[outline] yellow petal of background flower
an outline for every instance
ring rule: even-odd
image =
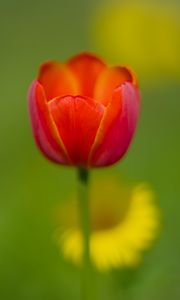
[[[159,211],[155,203],[153,191],[145,184],[139,184],[135,186],[119,184],[114,177],[92,181],[90,192],[90,211],[91,227],[90,250],[92,261],[99,270],[108,270],[112,268],[137,265],[142,257],[142,250],[148,249],[157,235],[159,228]],[[78,219],[78,208],[76,200],[72,200],[63,207],[59,207],[59,228],[56,234],[58,244],[63,253],[65,258],[77,264],[81,264],[83,249],[83,243],[80,225]],[[68,218],[62,218],[62,216],[68,216]]]

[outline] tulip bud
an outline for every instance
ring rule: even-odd
[[[29,109],[34,138],[39,148],[46,157],[52,161],[60,164],[86,167],[97,167],[110,165],[121,159],[127,150],[133,136],[135,130],[138,117],[139,107],[139,95],[137,81],[133,72],[127,67],[122,66],[114,67],[107,66],[102,60],[91,54],[83,53],[72,58],[64,64],[53,61],[44,63],[40,68],[37,79],[32,84],[29,91]]]

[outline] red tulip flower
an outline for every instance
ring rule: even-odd
[[[133,136],[138,118],[139,104],[139,95],[136,77],[132,71],[128,68],[123,66],[109,67],[99,58],[91,54],[82,53],[70,59],[64,65],[58,62],[52,61],[44,63],[40,68],[37,79],[31,84],[29,95],[29,106],[31,122],[35,139],[38,146],[44,155],[51,160],[59,164],[72,165],[83,167],[95,167],[111,165],[121,159],[127,150]]]

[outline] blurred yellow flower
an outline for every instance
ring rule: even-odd
[[[174,8],[172,5],[167,7],[163,4],[154,3],[145,1],[128,0],[122,4],[118,3],[112,3],[112,1],[107,1],[107,5],[103,5],[97,9],[94,17],[91,21],[92,33],[92,42],[99,51],[113,63],[119,63],[130,64],[138,72],[140,79],[147,80],[152,79],[156,81],[158,76],[159,80],[161,80],[161,76],[171,77],[175,79],[179,79],[180,71],[180,62],[179,58],[180,46],[180,25],[178,12],[179,10]]]
[[[146,184],[140,184],[134,187],[124,185],[120,187],[114,178],[99,181],[93,180],[90,190],[90,219],[91,223],[90,252],[92,261],[99,270],[108,270],[116,267],[133,266],[138,264],[142,256],[142,250],[149,248],[152,242],[157,235],[159,227],[159,212],[154,202],[154,195],[151,189]],[[56,233],[56,239],[60,248],[63,253],[65,258],[77,264],[81,264],[83,249],[83,243],[81,230],[78,215],[78,204],[75,199],[58,208],[58,219],[59,227]]]

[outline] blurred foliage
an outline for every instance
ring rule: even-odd
[[[37,70],[38,64],[47,59],[66,59],[71,55],[83,50],[97,51],[99,49],[88,35],[88,28],[97,5],[97,1],[79,0],[26,1],[0,0],[1,60],[1,104],[0,133],[1,137],[0,156],[1,175],[0,206],[0,298],[6,300],[10,299],[17,300],[79,299],[80,293],[80,278],[77,269],[70,264],[66,264],[60,256],[52,239],[52,233],[54,229],[52,218],[54,206],[60,201],[64,201],[75,189],[75,170],[54,165],[47,162],[38,152],[34,144],[29,124],[27,109],[27,89]],[[179,119],[180,109],[180,90],[179,83],[174,80],[174,76],[170,72],[164,84],[160,84],[160,78],[156,76],[156,86],[150,88],[145,84],[141,84],[142,104],[141,118],[133,145],[123,162],[111,168],[102,170],[107,174],[110,170],[119,173],[119,181],[122,173],[133,180],[150,182],[156,191],[163,216],[163,232],[154,249],[145,255],[143,264],[136,270],[125,270],[126,276],[122,270],[102,275],[96,274],[96,279],[99,290],[99,299],[118,299],[122,296],[127,299],[165,300],[171,298],[178,300],[180,296],[179,278],[180,274],[180,242],[178,230],[180,223],[179,213],[180,209],[180,188],[179,184],[180,152],[180,143],[179,139],[180,123]],[[106,56],[106,49],[102,47],[101,56]],[[164,2],[159,2],[159,6],[163,11]],[[99,170],[95,170],[91,173],[101,174]],[[174,2],[169,0],[168,5]],[[127,64],[132,64],[128,59]]]

